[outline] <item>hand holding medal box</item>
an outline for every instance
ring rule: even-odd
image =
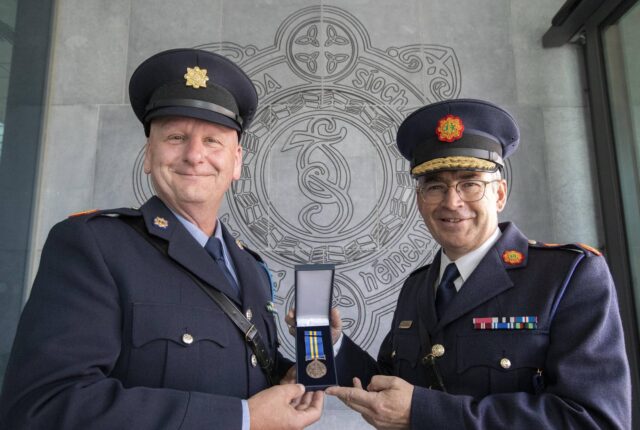
[[[309,390],[320,390],[332,385],[337,385],[337,381],[330,327],[330,313],[332,297],[334,270],[334,265],[320,264],[318,265],[299,265],[295,267],[296,350],[297,372],[298,382],[304,385]]]

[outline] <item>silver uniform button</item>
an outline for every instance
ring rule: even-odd
[[[502,358],[500,361],[500,366],[504,369],[509,369],[511,366],[511,361],[507,358]]]
[[[252,367],[256,367],[258,363],[257,364],[257,359],[255,355],[256,354],[252,354],[250,359]]]
[[[432,355],[437,358],[442,357],[445,353],[445,349],[443,345],[439,344],[435,344],[432,346],[431,353]]]
[[[182,337],[182,342],[185,344],[189,345],[193,343],[194,339],[192,335],[188,333],[184,333]]]
[[[248,309],[245,314],[246,319],[250,321],[251,321],[253,314],[252,315],[252,310],[250,309]]]

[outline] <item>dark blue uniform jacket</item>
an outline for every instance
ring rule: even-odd
[[[351,385],[352,376],[362,377],[365,386],[374,374],[396,375],[415,385],[411,408],[411,428],[416,429],[629,429],[631,424],[630,377],[615,289],[605,259],[577,246],[547,246],[527,240],[512,223],[501,224],[502,236],[466,281],[439,321],[435,317],[434,287],[440,266],[439,252],[432,264],[416,271],[407,279],[400,294],[391,329],[381,347],[377,363],[346,337],[337,359],[340,385]],[[537,316],[537,328],[532,330],[480,330],[474,328],[473,317]],[[421,360],[437,344],[444,346],[444,355],[435,360],[447,392],[429,388],[438,386],[434,371]],[[508,259],[505,263],[505,252],[523,258]]]
[[[252,352],[240,332],[220,309],[175,263],[181,264],[207,284],[227,294],[243,312],[252,311],[252,319],[274,357],[278,356],[275,317],[266,309],[272,295],[269,275],[254,255],[238,245],[223,226],[223,235],[235,266],[243,297],[238,298],[215,262],[159,199],[154,196],[140,210],[122,209],[69,218],[52,229],[45,245],[35,283],[21,318],[5,377],[0,406],[0,422],[9,429],[240,429],[242,417],[241,401],[269,386],[263,371],[252,363]],[[162,254],[120,218],[125,216],[142,217],[149,233],[167,241],[169,257]],[[291,364],[279,359],[281,374]]]

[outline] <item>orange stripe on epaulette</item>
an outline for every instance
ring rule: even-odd
[[[566,244],[550,243],[539,242],[531,240],[529,242],[530,246],[538,248],[559,249],[572,250],[576,252],[588,252],[597,256],[602,256],[602,253],[597,249],[585,244],[581,243],[570,243]]]
[[[602,254],[599,250],[595,248],[590,246],[583,243],[577,243],[576,245],[598,256],[602,256]]]
[[[98,212],[98,209],[90,209],[92,210],[87,210],[78,212],[71,214],[68,216],[69,218],[74,217],[90,214],[97,212]]]

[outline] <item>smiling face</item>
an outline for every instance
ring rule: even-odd
[[[455,260],[479,247],[495,232],[498,224],[498,213],[502,211],[506,203],[507,185],[504,178],[487,185],[483,199],[473,202],[464,202],[457,193],[454,186],[449,187],[442,201],[435,203],[425,203],[418,194],[417,201],[419,210],[430,232],[434,238],[442,247],[445,253],[451,260]],[[469,179],[477,179],[485,181],[491,181],[496,179],[496,175],[492,173],[465,171],[446,171],[425,177],[421,177],[418,185],[432,181],[438,181],[453,185],[462,180]]]
[[[153,120],[146,148],[144,163],[144,172],[150,175],[157,194],[167,205],[182,215],[191,214],[195,211],[208,211],[214,219],[224,194],[230,186],[232,181],[239,179],[242,165],[242,149],[238,142],[238,135],[236,131],[224,126],[192,118],[178,117],[164,117]]]

